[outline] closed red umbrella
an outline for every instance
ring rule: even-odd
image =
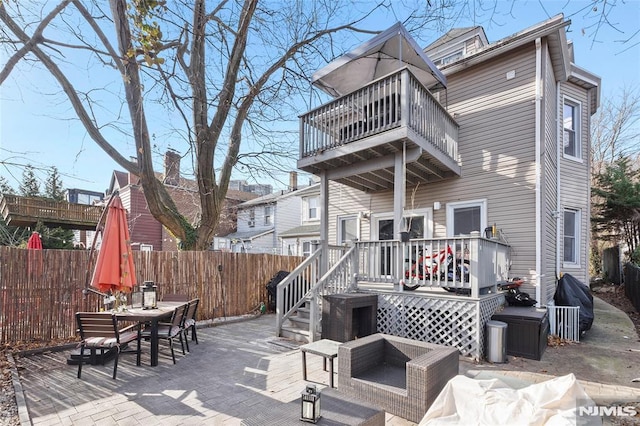
[[[29,249],[41,249],[43,248],[42,243],[40,236],[37,232],[34,231],[28,240],[27,247]]]
[[[126,212],[118,195],[114,194],[107,208],[105,225],[93,275],[91,285],[100,291],[105,293],[109,291],[114,292],[120,291],[129,292],[136,283],[134,266],[131,248],[130,236],[127,221]]]
[[[29,250],[28,257],[27,271],[30,276],[34,279],[38,279],[42,272],[42,262],[43,264],[42,254],[41,250],[43,249],[42,242],[39,234],[34,231],[29,238],[27,244],[27,249]]]

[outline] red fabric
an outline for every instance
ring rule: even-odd
[[[132,287],[136,284],[135,271],[132,254],[130,237],[125,210],[119,197],[116,194],[109,204],[101,244],[97,258],[91,285],[102,292],[131,291]]]
[[[38,233],[37,232],[33,232],[31,236],[30,236],[28,240],[27,247],[29,249],[41,249],[43,248],[41,239]]]

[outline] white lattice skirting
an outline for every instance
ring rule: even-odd
[[[378,332],[432,343],[455,347],[459,350],[461,354],[479,360],[484,359],[484,345],[485,325],[500,305],[505,304],[504,296],[500,294],[484,296],[480,299],[470,299],[461,297],[406,294],[382,294],[378,293],[378,300],[377,323]]]

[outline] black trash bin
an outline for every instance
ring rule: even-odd
[[[288,276],[289,272],[282,270],[276,273],[269,282],[266,286],[268,298],[268,307],[271,312],[275,311],[276,307],[277,285],[284,279]]]

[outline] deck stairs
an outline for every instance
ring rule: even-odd
[[[324,296],[331,294],[348,292],[352,289],[356,250],[354,246],[349,248],[342,247],[330,248],[328,258],[322,258],[322,248],[318,249],[307,258],[283,280],[277,285],[276,304],[277,319],[276,330],[277,335],[301,342],[308,343],[321,339],[322,301]],[[328,271],[323,275],[322,270]]]
[[[281,333],[282,337],[301,343],[311,343],[310,334],[310,302],[308,299],[303,305],[294,312],[285,322],[282,326]]]

